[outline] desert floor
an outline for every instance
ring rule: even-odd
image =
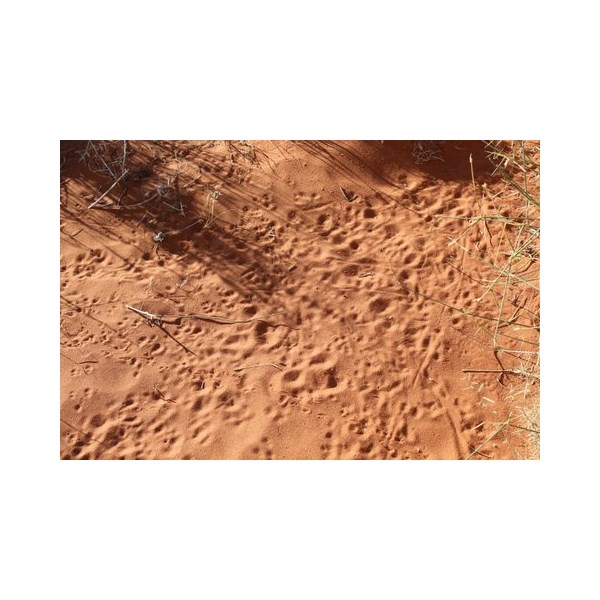
[[[539,198],[539,181],[526,177],[527,165],[514,170],[513,183],[496,170],[484,142],[347,141],[161,142],[61,142],[60,195],[60,343],[61,369],[60,452],[63,459],[491,459],[536,458],[539,355],[539,224],[522,192]],[[530,148],[539,157],[539,143]]]

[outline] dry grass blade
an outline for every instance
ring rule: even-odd
[[[503,429],[509,425],[509,421],[505,421],[499,425],[494,432],[490,435],[467,456],[467,460],[471,459],[474,455],[480,453],[481,448],[482,449],[500,433]]]
[[[286,364],[280,363],[258,363],[252,365],[242,366],[234,368],[233,371],[239,372],[240,371],[261,367],[272,367],[282,371]]]

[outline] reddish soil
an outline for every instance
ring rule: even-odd
[[[473,222],[479,214],[498,214],[498,199],[508,186],[493,169],[482,142],[450,141],[420,145],[411,141],[301,141],[209,142],[107,142],[62,142],[61,147],[61,458],[83,459],[509,459],[529,456],[528,439],[507,423],[516,413],[524,357],[537,354],[539,330],[539,294],[509,290],[504,277],[494,280],[490,264],[501,264],[506,223],[499,221]],[[539,262],[518,264],[519,278],[539,277]],[[502,201],[506,219],[520,207],[516,195]],[[93,208],[89,208],[127,169],[127,173]],[[160,317],[151,320],[127,306]]]

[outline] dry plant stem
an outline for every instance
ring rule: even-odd
[[[181,229],[175,231],[167,232],[159,232],[162,236],[167,237],[175,236],[178,235],[184,231],[205,220],[205,224],[204,228],[206,228],[206,219],[202,217],[201,217],[190,224]],[[163,241],[164,238],[161,239],[156,241]]]
[[[62,356],[73,363],[78,365],[85,364],[97,364],[100,362],[96,360],[93,360],[75,361],[61,352],[60,355]]]
[[[284,324],[280,324],[274,325],[265,319],[257,317],[246,319],[238,320],[220,316],[205,314],[179,315],[178,316],[158,315],[127,305],[126,308],[147,319],[152,324],[160,324],[164,323],[173,324],[181,324],[182,319],[195,319],[213,322],[220,324],[239,324],[248,323],[256,321],[260,321],[272,326],[282,326],[292,328],[291,326]]]
[[[503,222],[510,226],[519,226],[522,224],[531,224],[532,219],[518,218],[509,218],[497,215],[482,215],[477,217],[463,216],[439,215],[435,215],[434,218],[437,219],[460,220],[469,221],[498,222]],[[464,233],[460,236],[464,235]]]
[[[488,373],[511,374],[529,376],[539,379],[539,377],[529,372],[522,370],[500,369],[462,369],[462,373]]]
[[[125,170],[121,176],[117,179],[114,182],[99,198],[88,206],[88,209],[94,208],[123,178],[127,175],[128,171],[129,170]]]
[[[469,369],[462,369],[463,374],[464,373],[520,373],[520,371],[516,371],[503,369],[471,369],[467,368]]]
[[[533,198],[529,193],[515,182],[513,178],[508,175],[503,169],[500,169],[500,173],[504,179],[530,202],[539,208],[541,204]]]
[[[125,172],[126,170],[125,165],[127,153],[127,142],[125,139],[123,142],[123,154],[122,167],[122,171]]]
[[[501,272],[499,274],[494,280],[492,286],[503,276],[509,278],[515,279],[529,287],[533,288],[534,290],[539,291],[539,287],[533,284],[529,281],[510,271],[508,267],[502,268],[482,259],[478,259],[480,263]],[[456,245],[467,254],[470,258],[477,258],[471,253],[465,247],[458,243],[458,237],[457,240],[453,240],[449,245]]]
[[[339,188],[342,193],[344,197],[348,202],[352,202],[357,196],[355,195],[351,196],[347,193],[345,189],[340,186]]]
[[[509,278],[507,276],[505,280],[504,290],[502,294],[501,299],[500,305],[498,313],[498,318],[495,329],[493,339],[493,344],[494,350],[499,347],[498,340],[498,334],[500,326],[502,313],[503,315],[504,304],[508,291]],[[512,257],[509,262],[508,269],[510,275],[512,268]]]
[[[457,307],[422,293],[408,286],[402,282],[394,270],[389,260],[385,257],[399,285],[407,291],[425,299],[436,303],[464,315],[474,317],[480,319],[497,322],[498,321],[497,317],[493,317],[471,312],[463,308]],[[532,328],[532,326],[514,321],[509,321],[500,319],[500,325],[517,325],[524,328]]]
[[[476,454],[488,443],[506,427],[507,427],[509,423],[507,419],[507,421],[502,422],[494,432],[476,448],[475,448],[467,458],[468,461],[471,458]]]
[[[61,418],[60,417],[60,422],[61,422],[76,431],[86,436],[90,435],[90,434],[75,426]],[[102,441],[90,436],[89,439],[101,445],[105,445]]]
[[[104,165],[105,169],[111,176],[114,179],[116,176],[107,164],[103,157],[101,155],[98,151],[94,143],[93,142],[89,142],[96,155],[102,163]]]
[[[511,427],[525,431],[527,431],[532,433],[539,434],[540,432],[541,431],[529,428],[528,428],[513,424],[510,424]]]
[[[177,402],[165,396],[159,389],[157,384],[154,384],[153,389],[153,393],[158,397],[166,402],[175,403]]]
[[[265,367],[270,366],[275,368],[279,370],[283,370],[281,366],[286,366],[282,363],[261,363],[257,364],[238,367],[233,369],[233,371],[240,372],[238,371],[260,367]]]

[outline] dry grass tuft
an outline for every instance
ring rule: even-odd
[[[398,283],[408,291],[462,315],[476,324],[481,343],[495,360],[496,366],[490,369],[466,368],[462,370],[470,378],[477,377],[479,387],[499,384],[486,395],[497,396],[492,406],[497,406],[495,421],[486,424],[488,435],[480,446],[471,449],[471,456],[486,455],[483,451],[489,443],[501,441],[510,447],[514,458],[538,459],[540,455],[539,392],[540,370],[539,338],[540,328],[540,178],[539,142],[513,141],[487,141],[486,154],[504,183],[492,186],[476,183],[476,173],[472,172],[475,203],[469,215],[438,215],[438,221],[451,220],[463,223],[460,233],[449,238],[449,245],[462,255],[460,271],[471,280],[480,283],[480,292],[473,305],[463,306],[446,302],[409,288],[396,276]],[[434,142],[415,142],[415,163],[436,159]]]
[[[493,326],[479,328],[488,335],[490,349],[502,372],[498,379],[502,390],[495,424],[488,424],[497,431],[486,441],[499,440],[510,447],[514,458],[540,459],[540,416],[539,393],[540,367],[539,341],[540,325],[540,182],[539,142],[512,141],[508,142],[490,141],[485,144],[488,157],[494,166],[494,172],[500,174],[505,184],[492,191],[486,184],[476,187],[478,209],[476,214],[469,218],[462,233],[449,242],[465,254],[468,264],[479,264],[478,271],[484,273],[478,304],[491,299],[490,306],[495,307]]]

